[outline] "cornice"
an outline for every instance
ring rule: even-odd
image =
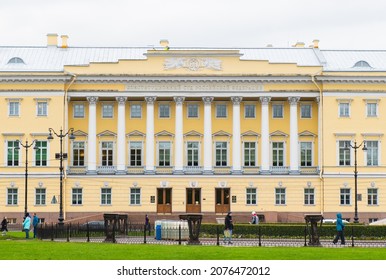
[[[377,83],[386,83],[386,76],[318,76],[316,79],[321,82],[326,83]]]
[[[3,83],[65,83],[70,82],[71,78],[70,76],[60,76],[40,75],[6,75],[4,76],[0,75],[0,82]]]

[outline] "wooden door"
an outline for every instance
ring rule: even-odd
[[[201,213],[201,189],[199,188],[187,188],[186,191],[186,212],[189,213]]]
[[[172,189],[170,188],[158,188],[157,191],[157,213],[172,213]]]
[[[215,212],[218,213],[228,213],[230,210],[230,188],[216,188],[215,191],[215,204],[216,202],[215,208]]]

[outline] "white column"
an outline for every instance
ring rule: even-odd
[[[313,164],[318,164],[318,170],[320,170],[322,166],[322,125],[322,103],[320,99],[320,97],[316,97],[315,100],[317,102],[318,106],[318,153],[318,163],[315,163],[315,161],[313,161]],[[315,153],[313,150],[312,152],[315,154]],[[314,155],[311,156],[314,158]]]
[[[175,105],[176,103],[175,118],[175,154],[174,173],[177,174],[183,174],[183,153],[184,155],[183,146],[183,102],[185,98],[183,97],[174,97]]]
[[[232,174],[242,174],[241,165],[241,141],[240,114],[240,103],[242,99],[242,97],[231,97],[231,99],[233,103],[233,133],[232,144],[233,142],[232,149],[232,162],[233,160]]]
[[[269,103],[271,99],[271,97],[260,97],[261,107],[261,164],[260,173],[265,174],[270,173],[270,163],[269,165],[270,160],[269,155],[270,155],[269,136]]]
[[[96,156],[97,152],[96,147],[96,104],[98,100],[98,97],[87,97],[87,99],[89,103],[89,107],[88,128],[88,156],[87,173],[90,174],[95,174],[97,173],[96,162],[97,164]]]
[[[154,160],[154,103],[156,99],[156,97],[145,97],[145,101],[147,102],[147,106],[146,127],[146,162],[145,173],[148,174],[153,174],[155,173]]]
[[[297,112],[298,102],[300,99],[300,97],[290,97],[288,98],[290,105],[290,173],[293,174],[299,174],[299,147],[298,126],[298,116]]]
[[[125,146],[126,148],[125,139],[126,130],[125,119],[126,119],[125,112],[126,103],[127,97],[116,97],[116,99],[118,103],[118,111],[117,132],[117,173],[120,174],[125,174],[126,172],[126,151]]]
[[[212,159],[212,114],[211,110],[212,102],[214,98],[212,97],[203,97],[204,107],[204,169],[203,173],[206,174],[213,174]]]

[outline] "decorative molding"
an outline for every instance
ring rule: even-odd
[[[173,98],[176,104],[178,105],[182,105],[185,99],[186,98],[181,96],[177,96]]]
[[[300,97],[288,97],[289,104],[292,105],[297,105],[300,99]]]
[[[135,130],[126,134],[126,137],[135,136],[147,137],[146,136],[146,134],[141,132],[137,130]]]
[[[156,100],[156,97],[154,96],[149,96],[145,97],[145,100],[147,104],[153,105]]]
[[[232,101],[234,105],[240,105],[241,100],[242,102],[242,97],[238,96],[233,96],[232,98],[231,96],[231,101]]]
[[[222,64],[221,60],[217,59],[209,58],[189,57],[191,58],[173,57],[175,58],[166,58],[165,61],[163,65],[165,70],[179,69],[182,68],[192,71],[198,71],[204,69],[208,69],[217,71],[221,71],[222,69]]]
[[[119,96],[120,97],[116,97],[116,99],[119,105],[125,105],[126,101],[127,101],[127,97]]]
[[[271,97],[265,96],[261,96],[263,97],[259,97],[259,99],[262,105],[268,105],[271,99]]]
[[[116,137],[117,135],[117,134],[109,130],[106,130],[96,135],[99,137],[112,137],[110,136]]]
[[[94,96],[89,96],[91,97],[87,97],[87,99],[90,105],[96,105],[97,101],[98,101],[98,97]]]
[[[202,97],[202,99],[205,105],[211,105],[212,101],[213,103],[214,97],[210,97],[206,96],[207,97]]]
[[[184,137],[192,136],[203,137],[203,134],[200,133],[194,130],[192,130],[184,134]]]
[[[174,137],[174,134],[165,130],[163,130],[155,134],[155,137],[164,136]]]

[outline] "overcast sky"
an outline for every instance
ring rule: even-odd
[[[46,44],[46,33],[55,33],[69,36],[69,46],[158,46],[160,39],[168,39],[171,47],[263,47],[269,44],[279,47],[288,47],[299,41],[304,42],[307,46],[311,44],[313,39],[319,39],[321,49],[386,49],[386,0],[380,0],[229,0],[101,0],[0,0],[0,46],[30,45],[41,46]]]

